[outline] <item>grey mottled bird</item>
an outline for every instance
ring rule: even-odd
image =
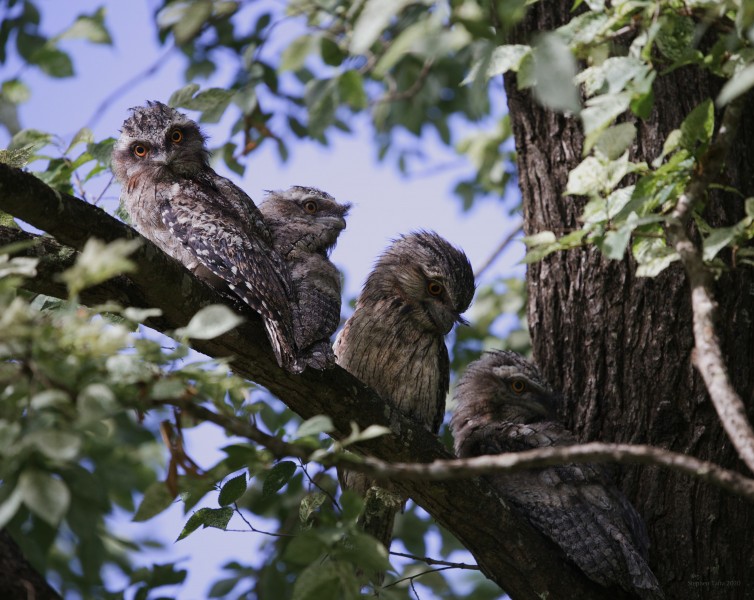
[[[218,175],[209,165],[205,137],[196,123],[183,114],[159,102],[148,102],[146,106],[134,108],[130,117],[124,122],[112,156],[113,172],[122,186],[121,203],[139,232],[198,276],[229,289],[262,317],[274,352],[279,364],[294,372],[301,371],[294,342],[293,317],[290,303],[293,293],[290,277],[282,257],[273,250],[271,236],[258,209],[249,196],[229,180]]]
[[[586,463],[550,467],[488,477],[501,495],[536,528],[556,543],[573,562],[591,579],[605,587],[617,586],[643,599],[657,600],[664,597],[648,564],[648,536],[641,517],[600,466]],[[469,365],[457,386],[455,394],[456,406],[450,424],[457,456],[465,457],[521,451],[544,447],[574,445],[577,440],[555,417],[561,397],[545,383],[534,365],[516,353],[508,351],[492,351]]]
[[[296,298],[293,308],[295,340],[301,356],[309,366],[322,370],[335,364],[330,337],[340,324],[341,292],[341,278],[338,270],[328,257],[346,223],[345,219],[351,206],[349,203],[338,203],[332,196],[321,190],[309,187],[294,186],[284,191],[271,191],[259,207],[272,236],[274,249],[285,259],[290,271]]]
[[[471,303],[475,288],[473,272],[465,254],[435,233],[422,231],[404,236],[394,241],[379,258],[367,279],[353,314],[347,321],[334,346],[338,364],[370,386],[384,399],[390,401],[416,422],[436,433],[442,423],[449,384],[449,360],[444,338],[457,322],[463,322],[461,315]],[[365,498],[365,508],[361,519],[364,529],[381,541],[389,550],[394,518],[406,499],[357,473],[339,473],[343,489],[353,489]]]

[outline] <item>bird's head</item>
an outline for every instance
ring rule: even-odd
[[[434,232],[420,231],[396,239],[379,258],[365,285],[363,295],[387,298],[395,302],[397,310],[421,329],[442,335],[449,333],[455,323],[465,323],[462,314],[471,303],[475,289],[473,270],[465,254]]]
[[[120,135],[113,149],[113,172],[122,185],[128,185],[146,172],[158,178],[163,174],[190,178],[208,167],[209,154],[205,145],[206,139],[197,124],[185,115],[162,103],[150,101],[144,106],[131,109],[132,113],[123,124]]]
[[[495,350],[484,354],[480,359],[471,363],[459,381],[455,393],[456,407],[455,414],[484,415],[491,420],[515,423],[528,423],[555,419],[561,400],[560,395],[553,391],[542,378],[536,366],[515,352]]]

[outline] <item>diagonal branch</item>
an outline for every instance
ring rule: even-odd
[[[505,505],[487,482],[481,480],[419,481],[396,481],[396,486],[447,528],[471,552],[483,573],[516,599],[535,600],[545,591],[552,597],[573,597],[596,599],[604,597],[604,590],[563,558],[561,551]],[[255,313],[247,312],[247,321],[235,330],[211,340],[194,340],[193,348],[211,357],[231,357],[233,371],[266,387],[304,419],[323,414],[329,415],[336,429],[331,435],[340,439],[350,434],[352,421],[362,429],[374,424],[388,427],[394,433],[357,444],[354,450],[390,462],[431,462],[452,457],[435,435],[417,425],[347,372],[337,367],[324,372],[307,370],[300,375],[289,374],[277,366],[260,319]],[[30,174],[0,164],[0,209],[53,235],[60,243],[80,250],[90,236],[107,241],[138,236],[136,232],[98,208],[70,196],[58,193]],[[146,320],[147,325],[163,332],[184,326],[203,305],[228,301],[145,240],[143,244],[131,257],[139,269],[125,278],[99,286],[99,296],[116,293],[124,304],[131,297],[133,306],[161,308],[163,316]],[[23,284],[30,289],[53,288],[53,283],[41,281],[41,275]],[[55,276],[49,260],[46,265],[46,277]],[[91,302],[85,290],[81,301]],[[5,229],[0,234],[12,235]]]
[[[701,253],[688,235],[687,230],[695,208],[701,205],[708,188],[721,171],[730,148],[735,138],[742,111],[742,97],[727,106],[716,139],[702,158],[696,173],[679,199],[667,225],[669,239],[680,256],[689,280],[693,318],[693,330],[695,342],[694,364],[702,376],[713,404],[726,432],[744,463],[754,473],[754,431],[748,420],[744,403],[733,387],[728,374],[715,328],[717,306],[712,291],[713,280],[710,272],[705,266]]]

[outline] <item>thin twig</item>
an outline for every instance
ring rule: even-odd
[[[376,99],[370,103],[370,106],[385,103],[394,102],[412,99],[423,87],[433,64],[433,60],[426,60],[419,74],[411,86],[402,91],[391,91]]]
[[[697,169],[686,189],[679,199],[667,225],[668,237],[681,259],[689,281],[693,314],[693,328],[695,347],[692,360],[704,381],[713,404],[727,434],[740,457],[752,472],[754,472],[754,431],[748,420],[744,403],[733,387],[728,374],[718,336],[715,330],[717,304],[712,293],[713,277],[704,263],[702,255],[687,233],[687,228],[695,210],[702,202],[708,188],[721,171],[738,129],[741,116],[743,96],[728,105],[724,112],[723,119],[716,138],[700,161]]]
[[[233,504],[235,511],[240,517],[252,532],[270,536],[273,537],[295,537],[294,535],[290,534],[270,532],[258,529],[253,526],[250,522],[244,515],[238,506],[238,505],[235,501]],[[234,530],[226,529],[225,531],[244,533],[248,533],[247,531],[241,530]]]
[[[307,466],[303,459],[299,459],[299,463],[305,476],[311,484],[324,494],[338,510],[342,510],[339,504],[335,498],[332,493],[323,488],[319,483],[315,481],[313,477],[308,473]]]
[[[517,227],[507,234],[496,249],[480,268],[475,273],[475,280],[479,280],[482,276],[492,265],[513,241],[523,228],[523,224],[519,223]]]
[[[410,554],[393,551],[390,551],[389,554],[405,558],[411,559],[431,565],[447,566],[459,569],[472,570],[481,570],[477,565],[472,565],[465,563],[458,563],[436,559],[429,557],[422,557]]]
[[[407,577],[402,578],[392,582],[383,587],[386,588],[396,585],[404,581],[409,581],[413,582],[413,580],[419,577],[429,574],[443,571],[452,569],[453,567],[446,566],[435,569],[430,569],[414,575]]]

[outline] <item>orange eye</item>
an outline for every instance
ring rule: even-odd
[[[526,388],[526,384],[522,381],[518,380],[515,380],[510,383],[510,386],[513,392],[517,394],[520,394],[524,392]]]
[[[436,281],[430,281],[427,286],[427,290],[429,294],[433,296],[437,296],[441,295],[444,289],[442,285]]]
[[[318,208],[318,204],[313,200],[307,200],[303,205],[304,210],[308,213],[310,214],[314,214],[317,212]]]
[[[141,144],[136,144],[133,148],[133,152],[137,157],[141,158],[147,155],[148,151],[147,147]]]
[[[181,130],[179,129],[174,129],[171,134],[171,141],[176,144],[181,143],[183,139],[183,134]]]

